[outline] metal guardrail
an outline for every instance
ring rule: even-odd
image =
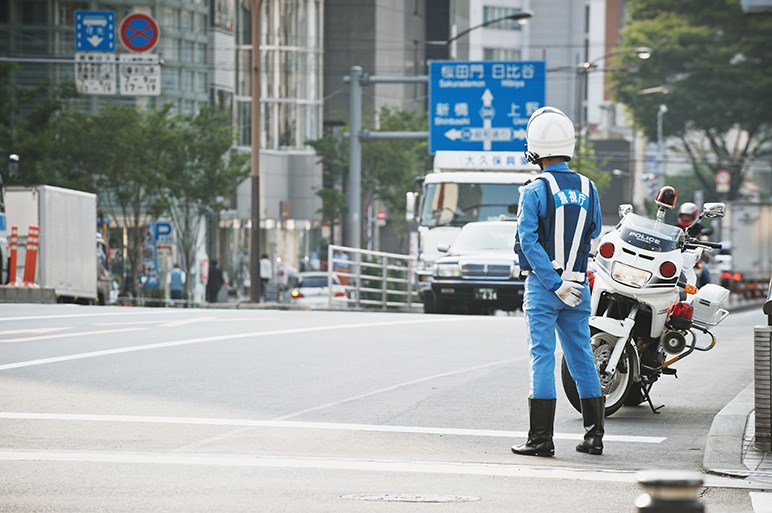
[[[407,255],[372,251],[330,244],[328,252],[329,267],[332,272],[328,279],[329,299],[330,305],[343,304],[348,306],[378,308],[382,310],[395,309],[410,309],[421,304],[420,296],[413,286],[412,274],[415,268],[415,260]],[[345,296],[337,298],[334,294],[332,273],[338,276],[347,291]]]

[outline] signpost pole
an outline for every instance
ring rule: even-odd
[[[361,66],[352,66],[349,77],[350,87],[350,110],[349,161],[349,169],[347,187],[347,202],[348,206],[347,219],[347,230],[346,245],[350,247],[361,248],[361,146],[360,137],[362,117],[362,94],[360,81],[363,75],[363,70]]]
[[[260,257],[260,159],[260,136],[261,120],[260,97],[260,32],[262,0],[252,0],[252,23],[251,31],[252,43],[252,68],[251,143],[251,226],[250,235],[251,239],[250,276],[250,300],[255,303],[260,302],[261,292]]]

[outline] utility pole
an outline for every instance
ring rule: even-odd
[[[252,44],[251,133],[251,225],[250,236],[251,240],[250,249],[250,300],[256,303],[260,301],[261,295],[260,251],[260,150],[261,136],[260,132],[261,126],[260,92],[260,33],[262,0],[253,0],[251,16],[252,25],[251,30]]]

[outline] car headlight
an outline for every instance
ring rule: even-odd
[[[615,262],[611,274],[613,279],[618,282],[635,288],[641,288],[653,277],[651,272],[636,268],[620,262]]]
[[[456,263],[439,263],[433,265],[433,275],[440,277],[459,277],[461,273],[460,265]]]

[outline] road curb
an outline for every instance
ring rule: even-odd
[[[703,461],[703,467],[706,472],[719,475],[727,475],[737,477],[748,477],[750,472],[743,462],[743,443],[745,429],[748,417],[754,408],[754,386],[752,382],[721,410],[715,416],[708,434],[706,444]]]

